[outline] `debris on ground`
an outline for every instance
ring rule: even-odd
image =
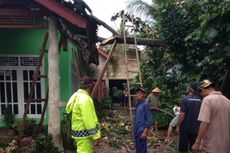
[[[129,112],[127,110],[121,109],[122,110],[117,109],[119,110],[109,110],[110,115],[105,117],[100,121],[101,127],[102,139],[101,137],[100,145],[95,147],[95,153],[134,153],[135,151],[135,146],[134,139],[132,136],[132,128],[130,122]],[[148,152],[163,153],[176,153],[177,144],[178,140],[178,136],[173,136],[172,140],[167,143],[164,142],[164,141],[166,134],[166,130],[162,130],[164,131],[153,131],[153,134],[150,136],[148,136]]]

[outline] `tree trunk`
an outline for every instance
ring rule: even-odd
[[[59,54],[57,37],[57,33],[56,21],[55,17],[51,16],[49,19],[49,40],[48,59],[48,75],[49,81],[48,79],[49,85],[49,91],[48,108],[49,112],[48,127],[48,133],[52,134],[53,138],[54,145],[58,147],[60,147],[61,143],[60,138],[60,110],[59,106],[60,102],[60,86],[59,79],[60,81],[59,61]]]
[[[136,41],[137,41],[137,45],[144,45],[152,47],[164,47],[166,46],[166,42],[163,40],[144,38],[137,38]],[[112,37],[102,41],[100,45],[102,46],[110,44],[112,44],[116,39],[117,43],[124,43],[124,38],[120,36],[114,36],[116,37]],[[134,39],[133,37],[126,37],[126,43],[129,44],[135,44]]]

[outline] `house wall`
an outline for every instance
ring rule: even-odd
[[[115,51],[113,55],[113,57],[111,61],[108,66],[107,71],[107,75],[108,79],[112,79],[114,80],[119,79],[121,80],[125,79],[126,81],[127,77],[126,68],[125,57],[124,53],[119,53],[119,51]],[[136,61],[129,61],[128,68],[130,70],[134,70],[132,71],[138,70],[138,65]],[[129,52],[128,57],[130,59],[136,59],[136,55],[134,51],[133,52]],[[134,74],[130,74],[130,79],[136,76],[135,72]]]
[[[0,55],[39,55],[42,44],[45,34],[47,31],[47,29],[0,29]],[[72,47],[70,43],[68,45],[68,50],[70,51],[65,52],[61,51],[60,54],[60,98],[62,102],[67,102],[69,98],[72,94],[71,73]],[[47,74],[48,70],[47,53],[45,56],[44,73]],[[46,81],[49,79],[45,79],[45,89],[44,93],[46,93],[47,89],[48,82]],[[46,124],[47,124],[47,120],[48,114],[47,112],[44,122]],[[2,117],[0,117],[0,126],[3,126]],[[63,112],[63,107],[62,110]]]
[[[112,95],[112,89],[114,86],[118,88],[119,90],[123,90],[123,85],[126,84],[127,76],[125,60],[125,56],[124,53],[120,52],[119,50],[115,50],[113,54],[112,53],[112,58],[108,65],[104,74],[103,79],[105,81],[105,85],[108,90],[109,88],[109,94]],[[99,60],[100,64],[98,66],[92,65],[90,65],[91,69],[94,73],[94,78],[98,78],[102,71],[106,58],[99,54]],[[129,61],[128,68],[129,66],[129,70],[133,70],[134,71],[138,70],[138,65],[137,61]],[[128,59],[136,59],[136,55],[135,50],[128,52]],[[138,73],[131,73],[129,77],[130,77],[130,79],[134,78],[137,74]]]
[[[118,51],[116,49],[112,56],[112,58],[109,63],[106,69],[103,79],[106,80],[112,79],[113,80],[122,80],[127,79],[126,70],[125,57],[124,53],[121,53]],[[94,73],[94,78],[98,78],[101,73],[104,66],[104,63],[106,59],[105,57],[99,56],[99,63],[101,63],[97,66],[93,65],[90,65],[91,68]],[[137,61],[129,61],[129,70],[134,70],[132,71],[138,70],[138,66]],[[136,55],[134,50],[133,52],[129,52],[128,58],[132,59],[136,59]],[[130,79],[136,76],[135,72],[134,74],[130,74]]]

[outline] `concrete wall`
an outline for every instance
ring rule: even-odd
[[[47,31],[47,29],[0,29],[0,55],[38,55],[41,48],[42,44],[45,34]],[[68,51],[66,52],[61,51],[60,54],[60,78],[61,76],[60,83],[61,88],[60,91],[61,101],[66,102],[67,102],[69,98],[72,94],[73,93],[72,89],[71,74],[72,49],[72,47],[70,43],[68,43]],[[47,67],[48,65],[47,54],[46,54],[44,62],[45,62],[45,74],[47,74]],[[45,79],[45,90],[47,90],[47,79]],[[44,122],[47,124],[47,119],[48,115],[47,114]],[[0,118],[0,126],[2,126],[2,118]]]
[[[119,80],[123,79],[127,79],[126,70],[125,56],[124,53],[121,53],[117,50],[113,53],[112,58],[108,65],[106,69],[106,71],[104,75],[104,79],[119,79]],[[99,59],[100,63],[98,66],[92,65],[90,66],[93,71],[95,72],[94,76],[96,79],[100,75],[106,59],[105,57],[99,56]],[[138,70],[138,65],[136,61],[129,61],[129,63],[128,65],[130,70]],[[136,59],[136,55],[134,50],[133,52],[129,52],[128,58],[132,59]],[[130,77],[131,78],[135,77],[137,75],[135,74],[131,74]]]

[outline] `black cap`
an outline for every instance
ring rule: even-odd
[[[137,88],[136,92],[141,91],[145,93],[147,93],[145,89],[142,87],[138,87],[140,88]]]
[[[85,89],[91,86],[93,81],[92,78],[88,77],[89,76],[85,76],[81,78],[80,81],[80,88]]]

